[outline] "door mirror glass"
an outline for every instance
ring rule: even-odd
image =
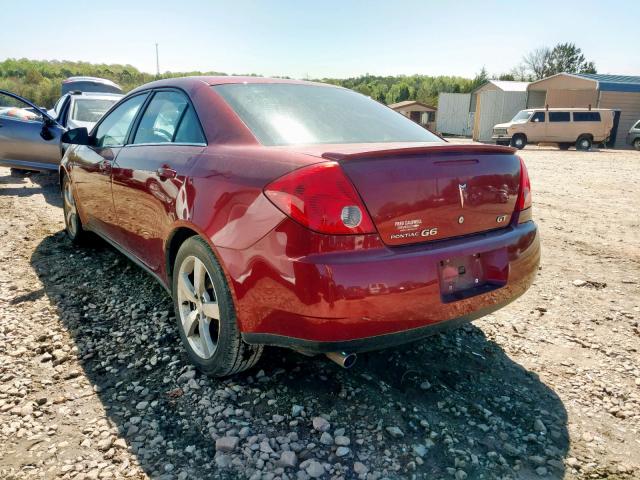
[[[90,138],[87,129],[84,127],[69,130],[64,133],[61,138],[62,143],[72,144],[79,145],[90,145]]]

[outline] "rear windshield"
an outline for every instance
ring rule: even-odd
[[[114,98],[113,100],[101,99],[79,99],[75,100],[72,112],[71,118],[76,121],[91,122],[97,123],[103,115],[118,99]]]
[[[289,84],[249,84],[218,85],[213,87],[229,104],[263,145],[270,146],[302,144],[404,142],[441,142],[440,138],[397,112],[361,94],[343,88]]]

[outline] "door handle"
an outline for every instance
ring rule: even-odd
[[[166,165],[164,165],[156,170],[156,173],[161,180],[172,179],[176,177],[177,176],[177,172],[173,169]]]

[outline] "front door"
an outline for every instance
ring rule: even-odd
[[[64,131],[63,127],[56,122],[43,111],[30,102],[12,93],[0,90],[0,164],[16,168],[43,170],[56,170],[62,157],[60,137]]]
[[[111,175],[113,164],[126,141],[134,121],[148,95],[144,93],[127,99],[102,119],[93,132],[91,146],[77,146],[70,153],[70,162],[73,166],[71,176],[78,203],[81,207],[80,213],[84,222],[89,228],[105,235],[116,243],[120,243],[122,236],[114,209],[111,187]]]
[[[528,122],[526,130],[527,140],[529,143],[533,143],[545,140],[547,128],[546,116],[546,112],[542,111],[534,112],[534,113]]]
[[[184,93],[174,90],[162,90],[155,93],[141,116],[136,132],[132,134],[131,143],[124,147],[118,156],[113,171],[113,195],[119,223],[127,233],[124,246],[133,253],[148,267],[155,272],[161,273],[164,266],[164,241],[176,221],[189,217],[187,197],[188,173],[206,144],[199,122],[191,104]]]

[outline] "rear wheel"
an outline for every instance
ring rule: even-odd
[[[88,233],[83,228],[77,209],[74,195],[73,194],[72,184],[67,175],[64,175],[62,183],[63,209],[65,224],[65,230],[67,235],[73,243],[80,244],[85,243],[88,237]]]
[[[636,138],[633,143],[634,148],[639,151],[640,151],[640,138]]]
[[[522,134],[517,134],[512,137],[511,144],[511,146],[514,147],[518,149],[522,149],[526,146],[527,142],[526,136]]]
[[[591,149],[592,145],[592,141],[591,137],[584,135],[579,137],[576,143],[576,149],[582,151],[587,151]]]
[[[571,143],[559,143],[558,146],[560,150],[567,150],[571,147]]]
[[[237,323],[235,310],[231,294],[221,267],[207,243],[199,237],[195,236],[186,240],[181,246],[177,254],[174,265],[172,287],[176,319],[182,342],[192,363],[207,375],[218,377],[234,374],[245,370],[255,365],[261,356],[263,347],[246,344],[242,339]]]

